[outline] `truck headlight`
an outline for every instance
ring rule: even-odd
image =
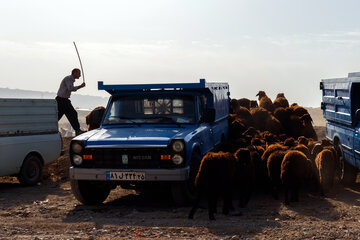
[[[183,142],[178,140],[179,141],[174,141],[172,145],[172,147],[175,152],[179,152],[183,151],[184,147],[184,143]]]
[[[172,158],[173,163],[177,165],[180,165],[183,161],[183,157],[181,155],[177,154],[175,154]]]
[[[83,161],[82,157],[79,155],[74,154],[72,158],[75,165],[81,165]]]
[[[71,146],[73,152],[79,154],[80,154],[83,148],[83,146],[79,143],[76,142],[72,144],[72,148]]]

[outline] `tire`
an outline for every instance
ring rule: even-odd
[[[342,183],[345,185],[351,185],[355,183],[357,175],[357,170],[356,168],[345,161],[344,162],[344,176],[342,180]]]
[[[344,171],[345,173],[344,167],[345,161],[344,159],[342,150],[340,144],[338,144],[336,148],[337,154],[338,154],[338,158],[336,164],[336,177],[338,181],[339,182],[341,183],[343,181],[344,177]]]
[[[189,179],[185,181],[172,183],[171,190],[173,201],[178,205],[182,206],[190,204],[194,202],[196,198],[196,193],[195,184],[194,186],[196,176],[202,159],[200,153],[196,152],[194,152],[190,161],[190,166]]]
[[[353,166],[345,161],[342,150],[340,144],[338,144],[337,149],[338,155],[339,153],[337,168],[336,174],[339,181],[344,185],[350,185],[355,183],[357,175],[357,169]]]
[[[70,183],[72,191],[76,199],[80,202],[85,205],[94,205],[101,204],[107,198],[110,193],[111,189],[111,187],[106,184],[98,182],[87,181],[81,180],[70,180]]]
[[[25,158],[25,159],[23,163],[19,174],[18,175],[18,179],[21,184],[27,186],[31,186],[35,185],[40,181],[42,174],[42,163],[40,157],[39,157],[35,155],[30,155]]]

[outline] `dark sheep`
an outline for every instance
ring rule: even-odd
[[[250,127],[242,134],[244,135],[253,136],[251,137],[256,137],[260,135],[260,132],[256,129],[254,127]]]
[[[242,99],[238,99],[238,105],[246,108],[249,110],[250,108],[250,100],[246,98],[240,98]]]
[[[231,196],[232,189],[232,185],[237,168],[237,163],[235,157],[230,153],[226,153],[220,152],[218,153],[208,152],[203,158],[201,162],[200,167],[195,180],[195,187],[197,191],[197,197],[191,210],[188,217],[189,219],[193,219],[195,213],[198,207],[200,201],[202,197],[206,197],[208,201],[208,212],[210,220],[215,220],[214,213],[216,213],[217,204],[217,200],[218,196],[222,196],[224,202],[223,207],[223,213],[228,214],[230,209],[232,205],[232,194]]]
[[[299,118],[301,119],[303,126],[303,133],[302,135],[306,137],[311,138],[315,140],[319,140],[318,139],[317,135],[313,127],[312,123],[312,119],[310,115],[309,114],[305,114],[301,117]]]
[[[256,100],[251,100],[250,103],[250,109],[255,108],[259,107],[258,106],[258,104]]]
[[[290,150],[290,151],[286,153],[282,162],[281,167],[281,171],[280,178],[282,182],[284,187],[285,199],[284,201],[285,205],[289,205],[289,200],[288,196],[289,190],[291,193],[291,201],[299,201],[298,193],[302,183],[306,180],[310,179],[312,176],[312,165],[311,161],[307,158],[305,154],[299,151],[294,150]]]
[[[229,134],[231,139],[236,139],[240,136],[248,129],[246,125],[242,120],[237,118],[229,125]]]
[[[335,175],[335,166],[336,164],[333,152],[329,149],[324,148],[326,149],[323,150],[316,156],[315,161],[320,190],[320,194],[323,196],[325,192],[329,191],[329,189],[333,186]]]
[[[100,127],[100,125],[103,115],[105,111],[105,108],[101,106],[99,106],[92,110],[86,117],[86,123],[88,126],[88,131],[95,129]]]
[[[252,163],[251,156],[250,152],[248,148],[239,148],[234,155],[237,161],[237,171],[235,175],[234,184],[234,185],[238,191],[239,195],[239,206],[241,207],[245,207],[249,201],[252,192],[254,179],[254,167]]]
[[[269,111],[272,112],[273,112],[274,108],[273,104],[271,100],[266,94],[264,91],[259,91],[257,95],[255,96],[258,96],[259,104],[260,107],[264,108]]]
[[[230,102],[230,113],[232,114],[236,112],[239,106],[239,104],[237,100],[238,99],[231,99]]]

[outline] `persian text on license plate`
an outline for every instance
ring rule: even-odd
[[[129,172],[123,171],[119,172],[111,171],[107,171],[106,174],[106,180],[110,180],[129,181],[144,181],[145,179],[145,172]]]

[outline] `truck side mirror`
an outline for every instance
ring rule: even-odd
[[[360,121],[360,109],[357,109],[355,113],[355,117],[356,121]]]
[[[207,123],[210,123],[215,121],[215,116],[216,112],[214,108],[206,108],[203,116],[203,121]]]

